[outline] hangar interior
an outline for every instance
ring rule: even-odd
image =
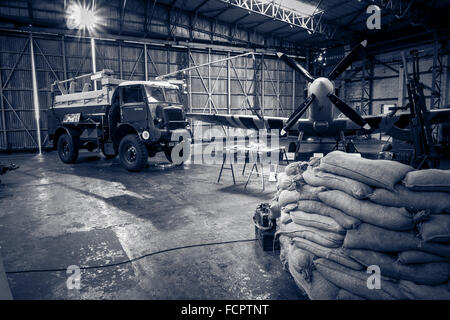
[[[16,299],[277,299],[300,300],[313,297],[281,264],[279,250],[264,251],[255,239],[254,212],[259,204],[271,202],[281,189],[279,175],[294,161],[290,143],[297,140],[297,134],[285,144],[286,158],[274,168],[267,166],[252,176],[254,167],[237,164],[228,172],[221,158],[213,163],[197,163],[191,158],[210,152],[209,146],[236,136],[252,136],[251,129],[258,127],[256,120],[249,126],[239,117],[234,128],[188,116],[192,114],[254,116],[262,120],[288,118],[311,97],[307,77],[277,56],[280,52],[304,67],[316,78],[327,77],[362,40],[369,40],[362,51],[333,82],[335,94],[362,116],[388,115],[395,107],[408,111],[408,84],[414,74],[419,76],[424,100],[424,112],[449,108],[449,43],[447,15],[450,8],[450,1],[394,0],[274,0],[56,0],[48,1],[0,1],[0,162],[2,170],[0,189],[0,275],[9,297]],[[54,129],[49,117],[57,95],[51,85],[60,88],[62,81],[101,73],[110,69],[113,78],[125,80],[122,85],[144,83],[174,72],[173,80],[184,80],[186,93],[179,95],[181,107],[187,118],[191,132],[202,129],[200,137],[194,134],[188,159],[180,166],[169,163],[158,148],[141,172],[131,172],[122,168],[119,157],[106,156],[87,143],[75,163],[67,164],[59,161]],[[450,149],[450,123],[447,119],[436,125],[430,112],[430,132],[440,157],[436,167],[448,173]],[[352,141],[363,158],[375,159],[386,144],[396,142],[385,131],[359,135]],[[334,140],[311,136],[300,147],[306,159],[340,144]],[[81,267],[81,289],[66,289],[67,268],[72,265]],[[379,9],[381,28],[369,28],[372,5]],[[338,107],[331,110],[333,118],[346,118]],[[85,93],[82,81],[74,86],[74,92]],[[300,119],[309,119],[312,111],[306,109]],[[62,90],[69,90],[69,83],[62,83]]]

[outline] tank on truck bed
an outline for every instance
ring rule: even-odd
[[[149,155],[153,156],[158,152],[163,151],[169,161],[178,164],[182,164],[189,154],[189,128],[181,101],[181,95],[184,94],[185,84],[180,80],[128,81],[113,78],[111,70],[103,70],[96,73],[87,74],[62,81],[56,81],[51,85],[52,101],[48,114],[49,137],[63,162],[68,163],[76,162],[79,149],[86,149],[90,151],[101,150],[107,158],[118,156],[122,165],[130,171],[139,171],[146,166]],[[78,89],[81,83],[82,89]]]

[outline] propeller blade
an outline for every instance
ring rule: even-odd
[[[277,52],[277,56],[287,64],[295,70],[301,73],[309,82],[313,82],[315,79],[307,70],[293,59],[289,57],[285,54],[280,52]]]
[[[281,131],[281,135],[284,136],[287,132],[298,120],[303,115],[314,100],[315,98],[314,94],[311,94],[293,113],[288,119],[286,124]]]
[[[349,106],[343,101],[335,95],[330,93],[328,96],[329,98],[336,107],[346,116],[351,120],[366,130],[370,130],[371,129],[370,125],[366,122],[358,112]]]
[[[333,80],[335,79],[347,69],[353,62],[357,57],[362,50],[367,46],[367,40],[364,40],[352,49],[350,53],[341,60],[328,76],[329,80]]]

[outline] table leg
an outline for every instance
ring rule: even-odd
[[[236,184],[234,173],[233,165],[231,164],[230,163],[232,173],[233,183]]]
[[[256,164],[253,164],[252,168],[247,179],[244,189],[246,189],[247,186],[252,175],[253,171],[254,167],[255,169]]]
[[[223,160],[220,171],[219,176],[217,182],[218,184],[220,181],[223,170],[226,159],[226,155],[224,154]]]
[[[258,160],[261,167],[261,171],[262,187],[263,192],[265,188],[264,172],[264,169],[263,164],[260,159],[258,155]]]

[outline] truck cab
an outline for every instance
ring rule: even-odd
[[[63,162],[68,163],[74,163],[78,155],[78,150],[85,149],[92,151],[96,149],[101,150],[107,158],[118,156],[122,165],[130,171],[139,171],[147,165],[148,157],[162,151],[170,162],[181,164],[188,154],[189,148],[185,146],[189,139],[189,125],[186,118],[181,101],[181,97],[184,91],[184,83],[178,80],[166,81],[159,80],[151,81],[123,81],[112,78],[110,74],[103,70],[104,74],[89,74],[91,81],[101,81],[101,89],[92,91],[88,89],[81,92],[74,90],[65,91],[64,82],[55,82],[52,86],[52,94],[57,86],[61,94],[53,94],[52,105],[49,111],[49,137]],[[179,144],[183,144],[182,148],[175,148]],[[71,82],[80,80],[73,78]]]

